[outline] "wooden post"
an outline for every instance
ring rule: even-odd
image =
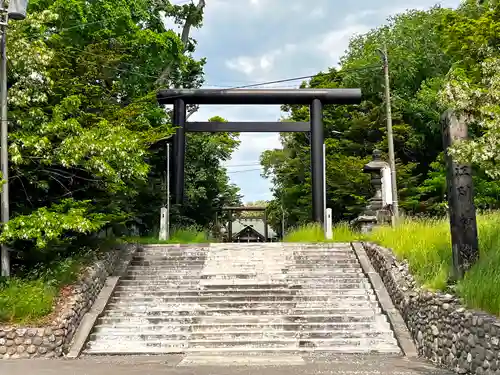
[[[468,139],[468,130],[466,122],[463,117],[458,118],[453,111],[448,110],[441,117],[443,144],[445,152],[447,175],[447,194],[449,210],[453,260],[453,268],[454,276],[456,280],[463,278],[465,272],[476,262],[479,257],[478,235],[477,231],[476,214],[474,202],[474,193],[471,166],[466,164],[460,164],[453,160],[446,150],[456,142]]]

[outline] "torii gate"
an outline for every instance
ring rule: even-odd
[[[158,104],[174,104],[173,125],[177,127],[173,142],[173,180],[175,204],[182,204],[184,197],[184,173],[186,140],[185,131],[196,132],[311,132],[311,138],[312,210],[312,217],[315,222],[324,223],[324,200],[323,151],[324,135],[322,113],[323,105],[330,104],[360,104],[361,96],[361,89],[195,89],[164,89],[157,93]],[[186,108],[187,104],[233,105],[310,105],[310,122],[229,122],[225,123],[211,122],[186,122]]]

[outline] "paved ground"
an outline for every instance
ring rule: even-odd
[[[186,361],[186,357],[178,355],[166,356],[138,357],[131,356],[123,357],[90,357],[73,360],[60,359],[56,360],[5,360],[0,362],[0,374],[11,375],[141,375],[242,375],[250,374],[267,375],[327,375],[331,374],[360,375],[378,374],[383,375],[418,375],[429,374],[450,375],[452,373],[437,369],[430,365],[421,361],[398,357],[375,355],[377,356],[333,355],[328,354],[322,357],[317,355],[295,356],[286,355],[278,356],[260,355],[253,360],[250,356],[240,357],[236,355],[226,356],[219,360],[213,357],[204,361],[197,357],[192,357],[192,362]],[[239,365],[228,365],[229,358],[236,361]],[[263,367],[262,362],[270,363]],[[193,365],[186,365],[189,362]]]

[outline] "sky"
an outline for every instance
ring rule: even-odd
[[[349,1],[329,0],[206,0],[206,5],[203,26],[192,31],[191,36],[197,40],[196,58],[206,57],[204,88],[224,88],[311,75],[338,65],[339,59],[347,48],[350,38],[357,34],[362,34],[385,23],[388,17],[409,9],[427,9],[436,4],[448,7],[456,7],[460,0],[353,0]],[[262,178],[259,160],[262,151],[281,147],[278,133],[240,133],[241,145],[226,164],[231,181],[240,187],[244,202],[272,199],[271,181]],[[214,106],[204,105],[188,121],[206,121],[216,114],[230,121],[277,121],[284,115],[278,106]],[[301,80],[263,87],[294,88],[300,86]],[[186,3],[186,0],[173,0],[172,3]]]

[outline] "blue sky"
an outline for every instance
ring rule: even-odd
[[[361,34],[384,23],[389,16],[411,9],[426,9],[435,4],[456,8],[460,0],[353,0],[349,1],[329,0],[207,0],[203,27],[193,31],[192,35],[198,42],[196,57],[207,57],[205,69],[206,87],[220,88],[271,81],[314,74],[329,67],[337,65],[340,57],[346,49],[350,38],[356,34]],[[258,161],[261,153],[266,150],[281,147],[278,133],[241,133],[241,145],[227,165],[232,182],[240,187],[245,202],[272,198],[271,183],[260,176]],[[193,121],[205,121],[216,114],[230,121],[278,121],[282,114],[278,106],[202,106],[198,112],[189,119]],[[296,81],[266,87],[294,88],[302,81]],[[173,3],[186,3],[181,0],[174,0]]]

